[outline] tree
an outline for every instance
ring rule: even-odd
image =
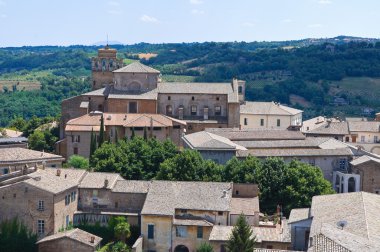
[[[11,220],[6,220],[0,223],[0,251],[15,252],[21,251],[26,252],[37,252],[37,247],[35,243],[37,242],[37,236],[27,229],[27,227],[16,218]]]
[[[68,165],[71,167],[82,169],[88,169],[89,167],[89,160],[81,156],[77,155],[71,155],[68,161]]]
[[[96,140],[96,136],[92,128],[90,138],[90,153],[89,162],[92,167],[93,165],[93,155],[97,147]]]
[[[116,224],[114,228],[114,235],[118,240],[122,242],[126,242],[126,239],[130,237],[131,233],[130,228],[130,226],[125,217],[116,217]]]
[[[201,243],[198,247],[196,251],[199,252],[214,252],[213,247],[208,243],[205,242]]]
[[[99,134],[99,138],[98,147],[101,147],[104,142],[105,138],[104,133],[104,118],[102,114],[101,119],[100,130]]]
[[[254,235],[253,237],[253,232],[251,228],[247,222],[243,214],[241,214],[238,218],[236,224],[232,230],[232,233],[227,243],[227,251],[232,252],[250,252],[254,251],[254,246],[256,241],[256,237]]]
[[[199,152],[192,150],[186,149],[172,158],[166,160],[160,165],[160,169],[156,177],[157,179],[162,180],[168,180],[191,181],[221,181],[222,166],[221,166],[210,160],[204,160]]]
[[[135,130],[133,126],[132,129],[130,130],[132,130],[131,134],[131,138],[132,140],[135,136]]]
[[[147,132],[147,127],[144,127],[143,137],[145,141],[146,140],[148,139]]]
[[[44,133],[42,131],[36,130],[35,132],[30,135],[28,139],[29,147],[29,148],[34,150],[41,151],[45,150],[49,147],[48,146],[46,142]]]

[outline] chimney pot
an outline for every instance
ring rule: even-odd
[[[57,169],[56,174],[56,176],[60,176],[61,172],[61,170],[59,169]]]
[[[95,242],[95,238],[96,237],[92,236],[90,238],[90,243],[94,243]]]

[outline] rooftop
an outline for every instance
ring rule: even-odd
[[[349,131],[352,132],[380,132],[380,122],[376,121],[349,121],[348,123]]]
[[[103,114],[104,122],[104,126],[112,126],[135,127],[171,127],[174,125],[186,125],[186,122],[160,114],[134,114],[112,113],[100,113],[93,113],[87,114],[77,118],[68,121],[65,129],[67,131],[90,131],[92,130],[96,131],[100,130],[101,117]]]
[[[289,107],[273,102],[245,102],[244,104],[240,105],[240,113],[244,114],[261,115],[296,115],[302,113],[303,111]]]
[[[361,156],[351,161],[350,164],[352,164],[354,166],[362,164],[368,162],[372,161],[373,162],[379,163],[380,165],[380,159],[379,159],[365,155],[364,155],[362,156]]]
[[[346,232],[350,233],[354,236],[360,237],[372,243],[376,243],[378,249],[380,246],[380,222],[378,219],[378,210],[380,207],[380,195],[363,192],[356,192],[352,193],[347,193],[318,196],[314,196],[312,200],[311,215],[313,219],[310,234],[312,236],[326,232],[323,228],[328,224],[333,227],[336,227],[338,222],[343,221],[347,223],[343,229]],[[347,241],[354,246],[355,240]]]
[[[112,72],[116,73],[154,73],[159,74],[160,72],[160,71],[145,65],[139,62],[135,62],[114,71]]]
[[[239,215],[243,213],[246,215],[252,215],[252,217],[255,213],[260,211],[259,206],[259,197],[247,198],[238,198],[232,197],[231,202],[230,214],[234,214]]]
[[[206,128],[205,131],[227,138],[232,141],[253,140],[253,141],[262,140],[302,140],[306,138],[300,131],[280,130],[256,129],[243,129],[241,130],[237,128]]]
[[[183,140],[193,149],[202,150],[212,149],[229,150],[245,150],[247,149],[235,143],[224,137],[208,132],[204,131],[199,131],[201,132],[198,132],[183,136]]]
[[[348,125],[348,123],[346,122],[331,122],[327,121],[322,123],[317,127],[308,131],[306,131],[304,132],[308,134],[327,135],[345,135],[349,134]]]
[[[289,216],[288,223],[289,224],[294,222],[298,222],[299,221],[308,219],[309,217],[310,208],[299,208],[297,209],[292,209]]]
[[[123,180],[123,179],[119,174],[113,173],[92,172],[87,172],[86,175],[82,180],[78,187],[80,188],[97,189],[103,188],[112,189],[115,185],[118,180]]]
[[[59,239],[66,238],[74,240],[86,245],[96,248],[95,247],[101,242],[102,238],[92,234],[84,231],[80,229],[76,228],[77,229],[74,229],[62,232],[59,232],[53,235],[48,236],[38,241],[37,244],[38,244]],[[91,237],[94,237],[94,241],[92,244],[91,240]]]
[[[314,149],[308,148],[298,149],[294,148],[284,149],[251,149],[244,151],[237,151],[237,157],[245,157],[249,155],[259,157],[290,157],[313,156],[353,156],[351,149],[347,147],[348,148],[330,149]]]
[[[37,151],[23,148],[15,147],[13,148],[0,148],[0,164],[5,163],[21,163],[32,162],[53,161],[64,161],[64,158],[61,156],[44,152]]]
[[[141,214],[154,215],[166,215],[173,216],[176,209],[208,210],[215,211],[229,211],[232,194],[231,192],[232,184],[230,183],[204,182],[194,182],[166,181],[152,181],[149,191],[142,210]],[[224,191],[226,191],[226,195],[224,197]]]
[[[114,187],[112,188],[112,192],[129,193],[144,193],[144,194],[148,193],[151,182],[149,181],[126,180],[125,180],[117,180]]]

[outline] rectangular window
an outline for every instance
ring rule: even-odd
[[[154,239],[154,225],[152,224],[148,224],[148,239]]]
[[[374,143],[377,143],[378,141],[378,136],[374,136]]]
[[[361,142],[365,142],[365,136],[361,136]]]
[[[71,192],[71,202],[74,202],[74,192]]]
[[[68,227],[70,223],[70,219],[68,214],[66,217],[66,227]]]
[[[221,216],[223,215],[223,212],[222,211],[218,211],[218,215]]]
[[[74,137],[74,142],[78,142],[79,144],[80,140],[80,135],[76,135],[72,137]]]
[[[38,235],[43,235],[45,230],[44,228],[45,224],[45,221],[43,220],[38,220],[37,226],[38,224],[38,230],[37,228],[38,232]]]
[[[187,237],[187,227],[185,226],[176,226],[176,237],[180,237],[185,238]]]
[[[197,106],[193,105],[191,107],[191,115],[197,115]]]
[[[137,102],[129,102],[129,113],[137,113]]]
[[[197,229],[197,238],[202,239],[203,237],[203,227],[202,226],[198,226]]]
[[[280,127],[280,119],[277,119],[277,127]]]
[[[248,125],[248,118],[244,118],[244,125]]]
[[[260,119],[260,126],[264,126],[264,119]]]
[[[346,169],[346,159],[342,158],[339,160],[339,165],[340,169]]]
[[[73,150],[73,154],[78,155],[78,147],[74,147]]]
[[[215,114],[216,116],[220,116],[221,114],[221,106],[215,106]]]
[[[44,211],[44,201],[43,200],[39,200],[38,205],[38,210],[40,211]]]

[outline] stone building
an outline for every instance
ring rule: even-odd
[[[240,118],[240,105],[244,100],[245,82],[235,79],[230,83],[169,83],[161,82],[159,71],[138,62],[122,67],[119,63],[115,65],[116,55],[116,50],[106,48],[99,50],[99,56],[93,60],[93,69],[92,74],[94,91],[64,100],[62,104],[61,135],[62,140],[64,138],[66,123],[70,120],[84,115],[92,111],[101,111],[111,113],[136,113],[161,114],[185,121],[189,132],[200,131],[207,127],[238,127]],[[103,68],[103,63],[99,66],[100,61],[105,62]],[[108,63],[112,61],[112,67]]]
[[[25,168],[31,167],[35,167],[38,165],[43,165],[51,167],[61,167],[62,163],[65,159],[61,156],[44,152],[36,151],[19,147],[14,147],[10,148],[0,148],[0,175],[8,174],[20,171]]]
[[[50,168],[46,168],[43,170],[38,170],[35,172],[19,178],[3,182],[0,188],[0,221],[7,220],[18,217],[33,233],[37,234],[39,239],[57,233],[59,229],[67,227],[72,224],[74,213],[77,209],[78,189],[78,184],[85,172],[84,170],[65,170]]]
[[[37,242],[39,252],[52,252],[50,251],[59,252],[93,252],[97,251],[100,247],[100,243],[102,238],[92,234],[76,228],[76,229],[69,230],[65,231],[46,237],[42,239]]]
[[[366,192],[380,194],[380,158],[372,157],[365,155],[351,161],[352,173],[358,175],[360,179],[360,182],[358,181],[355,183],[360,185],[360,191],[364,191]]]
[[[282,105],[278,103],[272,102],[249,102],[247,101],[240,105],[240,122],[241,128],[249,128],[272,129],[285,129],[292,128],[299,129],[302,125],[302,115],[303,111]]]
[[[157,114],[131,114],[92,112],[71,120],[66,124],[65,131],[65,139],[60,143],[65,145],[66,153],[63,153],[67,158],[74,154],[83,156],[84,157],[89,157],[90,153],[91,132],[98,136],[100,131],[101,117],[103,116],[104,123],[105,139],[114,142],[118,139],[131,136],[133,130],[135,135],[143,137],[145,130],[148,138],[155,138],[162,141],[170,139],[178,146],[182,146],[182,142],[181,138],[186,129],[186,122],[165,115]]]

